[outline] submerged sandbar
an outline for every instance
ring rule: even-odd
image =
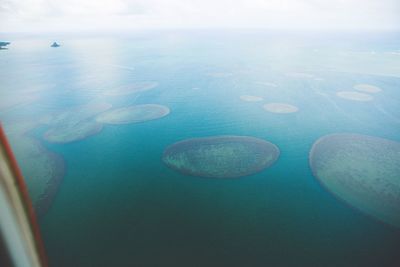
[[[217,78],[221,78],[233,76],[233,73],[227,72],[214,72],[212,73],[208,73],[207,75],[211,77]]]
[[[159,85],[157,84],[159,83],[152,81],[148,81],[150,82],[139,82],[131,84],[118,87],[111,90],[106,91],[104,94],[108,96],[121,96],[138,93],[152,89]]]
[[[263,101],[263,98],[258,96],[250,95],[241,95],[240,98],[241,100],[249,102],[258,102]]]
[[[256,84],[263,85],[269,87],[277,87],[279,86],[275,83],[271,82],[256,82]]]
[[[61,125],[76,124],[82,121],[84,121],[97,115],[98,114],[103,112],[111,108],[112,106],[111,104],[104,102],[92,102],[87,104],[74,107],[67,108],[61,111],[54,114],[51,114],[43,118],[42,118],[41,122],[46,124],[53,125]]]
[[[279,113],[284,114],[298,112],[299,109],[296,106],[285,103],[268,103],[263,106],[263,108],[267,111],[274,113]]]
[[[175,143],[166,148],[163,154],[162,160],[167,166],[180,172],[189,175],[213,178],[231,178],[249,175],[256,173],[272,165],[278,159],[280,152],[277,146],[264,140],[252,137],[244,136],[214,136],[216,137],[199,138],[189,139]]]
[[[337,96],[344,99],[349,100],[364,102],[371,101],[373,100],[373,97],[367,94],[362,93],[358,92],[350,91],[340,91],[336,93]]]
[[[377,93],[382,91],[382,89],[376,86],[367,84],[358,84],[354,86],[354,88],[355,90],[367,93]]]
[[[93,120],[84,120],[86,121],[79,122],[75,124],[67,124],[52,128],[47,131],[44,135],[44,139],[50,142],[59,143],[66,143],[81,140],[87,137],[98,133],[102,130],[103,126],[102,124],[97,122]]]
[[[122,124],[135,123],[147,121],[162,118],[170,113],[170,109],[166,106],[155,104],[145,104],[141,105],[137,105],[111,110],[100,114],[96,117],[96,121],[101,123],[112,124]]]
[[[310,165],[314,175],[326,189],[342,200],[361,211],[376,218],[387,223],[400,227],[400,143],[386,139],[358,134],[333,134],[321,138],[314,143],[310,153]]]
[[[297,78],[310,79],[316,78],[316,76],[312,74],[300,72],[288,72],[290,73],[286,73],[286,75],[293,78]]]
[[[41,119],[41,122],[49,125],[50,127],[43,136],[44,139],[50,142],[59,143],[66,143],[81,140],[97,133],[102,130],[102,124],[95,121],[95,116],[100,113],[110,109],[113,105],[103,102],[93,102],[86,105],[70,108],[67,109],[54,115],[47,116]]]
[[[3,92],[0,92],[0,112],[7,111],[7,110],[21,106],[24,106],[32,103],[38,100],[39,96],[32,94],[22,94],[12,93],[8,95]]]

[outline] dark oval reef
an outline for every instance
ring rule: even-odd
[[[169,167],[185,174],[213,178],[231,178],[244,176],[256,173],[272,165],[278,159],[280,152],[277,146],[269,142],[257,138],[245,136],[214,136],[216,137],[199,138],[189,139],[175,143],[166,148],[162,158],[164,163]]]
[[[326,189],[342,200],[361,211],[380,220],[398,227],[400,227],[400,143],[382,138],[355,134],[333,134],[321,138],[315,142],[310,152],[310,165],[314,175]]]

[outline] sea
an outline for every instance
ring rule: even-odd
[[[60,156],[65,164],[62,179],[47,211],[38,218],[50,267],[153,266],[264,266],[400,266],[400,229],[367,215],[336,197],[318,182],[309,165],[309,153],[314,142],[325,135],[340,133],[354,133],[384,138],[400,142],[400,32],[300,32],[256,30],[199,30],[156,30],[110,33],[0,34],[0,40],[12,43],[0,52],[0,117],[5,129],[15,122],[36,120],[96,101],[109,103],[114,108],[143,104],[165,105],[171,110],[168,115],[159,119],[137,123],[104,125],[102,131],[73,142],[61,143],[50,142],[43,137],[50,125],[41,122],[28,133],[47,150]],[[168,167],[161,161],[165,148],[176,142],[188,139],[223,135],[250,136],[268,141],[279,147],[280,157],[272,166],[258,173],[237,178],[208,178],[186,175]],[[370,84],[383,89],[369,101],[359,101],[338,97],[338,91],[353,91],[356,84]],[[108,90],[143,82],[156,82],[157,86],[149,90],[119,96],[103,94]],[[298,112],[284,114],[269,112],[262,107],[268,103],[286,103],[298,107]],[[264,100],[256,102],[242,101],[241,95],[259,96]],[[55,48],[49,46],[55,41],[62,46]],[[17,160],[25,155],[16,152]],[[18,141],[14,139],[10,146],[16,146]],[[24,173],[25,179],[29,179],[31,173]]]

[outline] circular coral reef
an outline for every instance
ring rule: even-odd
[[[185,140],[174,144],[166,148],[162,157],[163,161],[167,166],[180,172],[189,175],[213,178],[231,178],[244,176],[256,173],[272,165],[278,159],[280,152],[277,146],[271,143],[258,138],[243,136],[214,136],[216,137],[198,138]]]
[[[310,165],[314,175],[326,189],[342,200],[361,211],[382,221],[400,227],[400,143],[382,138],[355,134],[335,134],[322,137],[314,143],[310,153]]]

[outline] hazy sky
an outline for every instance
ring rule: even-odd
[[[32,32],[55,31],[99,30],[158,28],[249,28],[332,29],[400,29],[400,0],[0,0],[0,32],[10,32],[19,31]]]

